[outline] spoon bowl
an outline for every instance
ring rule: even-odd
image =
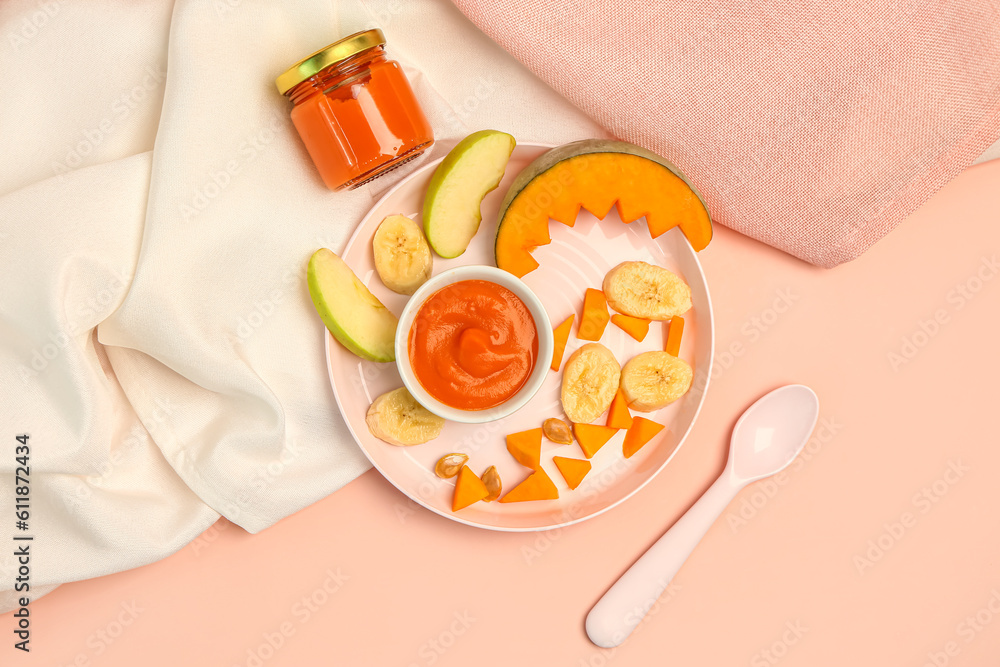
[[[811,388],[803,385],[787,385],[765,395],[748,408],[736,423],[731,437],[728,466],[735,477],[744,485],[779,472],[790,464],[802,449],[814,429],[819,413],[818,398]]]

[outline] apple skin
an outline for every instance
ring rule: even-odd
[[[358,278],[342,259],[328,249],[320,248],[310,258],[307,271],[307,281],[310,294],[317,312],[330,333],[346,348],[361,358],[377,362],[391,362],[395,360],[394,340],[398,318],[382,304]]]
[[[436,169],[427,187],[423,209],[423,224],[428,242],[438,255],[445,258],[453,258],[463,254],[477,231],[482,219],[480,207],[483,198],[498,186],[503,177],[507,163],[516,143],[514,136],[495,130],[482,130],[469,135],[454,147]],[[482,167],[477,174],[478,178],[470,176],[471,168]]]

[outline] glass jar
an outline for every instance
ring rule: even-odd
[[[332,190],[356,187],[419,155],[433,143],[433,132],[399,64],[387,58],[384,50],[385,38],[381,30],[373,29],[351,35],[320,50],[299,62],[276,79],[278,90],[292,101],[291,118],[325,184]]]

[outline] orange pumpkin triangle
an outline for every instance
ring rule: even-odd
[[[634,417],[632,425],[626,433],[623,444],[623,453],[626,458],[629,458],[661,431],[665,426],[642,417]]]
[[[465,464],[459,472],[456,482],[453,498],[452,510],[456,512],[466,507],[487,497],[490,493],[480,478]]]
[[[667,338],[665,346],[665,351],[675,357],[679,357],[680,345],[685,324],[684,318],[680,316],[673,316],[670,321],[669,325]]]
[[[533,470],[539,468],[541,440],[543,432],[541,428],[538,428],[511,434],[506,436],[506,445],[509,452],[519,463]]]
[[[576,489],[592,468],[590,461],[564,457],[554,456],[553,461],[571,489]]]
[[[579,339],[591,341],[596,341],[600,340],[610,319],[605,296],[602,291],[588,288],[585,294],[582,317],[577,333]]]
[[[553,330],[554,342],[553,355],[551,364],[551,368],[554,372],[559,370],[569,336],[571,332],[572,325],[575,319],[575,314],[569,317],[557,327]]]
[[[650,322],[649,320],[638,318],[620,314],[615,314],[611,316],[611,321],[617,326],[639,342],[643,341],[648,333]]]
[[[627,407],[627,400],[624,395],[623,391],[619,389],[610,406],[606,422],[606,426],[615,429],[628,429],[633,424],[633,419]]]
[[[592,458],[598,451],[614,436],[617,430],[606,426],[581,423],[576,423],[573,427],[574,433],[579,444],[585,455],[588,459]]]
[[[502,503],[536,500],[559,499],[558,491],[554,484],[545,472],[540,467],[521,483],[512,489],[498,501]]]

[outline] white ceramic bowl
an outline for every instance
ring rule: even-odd
[[[400,316],[395,337],[396,364],[404,385],[419,403],[435,414],[451,421],[474,424],[485,423],[508,416],[522,407],[535,395],[545,380],[551,364],[554,344],[552,327],[542,303],[523,281],[511,274],[495,267],[480,265],[470,265],[448,269],[428,280],[408,300]],[[463,410],[446,405],[426,391],[415,376],[408,353],[408,340],[413,321],[420,308],[428,298],[446,286],[466,280],[485,280],[507,288],[523,301],[533,318],[538,337],[538,353],[534,367],[526,382],[516,394],[500,405],[484,410]]]

